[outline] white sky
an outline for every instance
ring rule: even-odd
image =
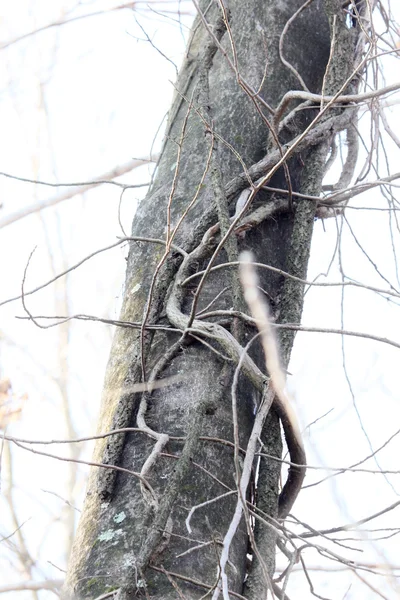
[[[0,66],[0,171],[44,181],[87,181],[134,157],[147,156],[172,96],[175,69],[145,41],[132,13],[124,9],[38,33],[3,50]],[[20,293],[23,274],[30,252],[36,247],[26,280],[27,290],[49,279],[53,270],[59,272],[93,251],[114,242],[121,231],[118,221],[119,188],[104,186],[1,229],[0,244],[0,301]],[[290,368],[289,385],[304,429],[310,465],[347,466],[371,453],[360,425],[342,366],[341,336],[301,332],[297,337]],[[9,426],[8,433],[32,439],[65,437],[60,395],[51,378],[59,376],[58,328],[43,330],[14,317],[24,313],[20,301],[0,307],[0,377],[10,377],[16,394],[28,393],[22,420]],[[64,502],[43,489],[64,496],[66,475],[65,464],[14,449],[15,503],[27,542],[37,562],[36,579],[63,577],[48,561],[65,569],[65,558],[58,542],[64,531],[55,521]],[[400,396],[398,380],[399,349],[378,342],[346,337],[344,341],[347,370],[362,423],[374,450],[400,427]],[[317,528],[335,526],[365,517],[400,499],[400,477],[349,473],[331,478],[319,486],[305,489],[296,504],[295,516]],[[68,389],[75,427],[80,436],[93,433],[112,331],[108,326],[80,322],[72,324],[68,349],[69,380]],[[68,277],[69,312],[117,317],[123,282],[126,249],[118,247],[91,260]],[[109,2],[93,1],[77,5],[59,0],[50,3],[17,0],[0,14],[0,40],[7,41],[59,18],[70,9],[69,18],[116,5]],[[400,341],[398,301],[389,302],[368,291],[345,288],[344,327]],[[384,275],[399,289],[388,226],[388,212],[349,210],[346,215],[359,240]],[[186,28],[174,22],[173,5],[163,1],[157,7],[171,10],[170,20],[144,10],[134,13],[155,44],[180,66]],[[341,289],[312,288],[307,295],[303,321],[305,325],[340,328]],[[57,190],[0,177],[0,219],[21,208],[54,195]],[[356,245],[345,224],[342,236],[342,253],[346,275],[374,286],[388,288]],[[334,219],[316,223],[308,280],[327,270],[336,242],[337,224]],[[320,594],[333,598],[373,598],[377,597],[348,573],[328,576],[311,572]],[[336,548],[336,552],[364,562],[388,561],[398,566],[398,538],[362,546],[363,554]],[[26,299],[32,314],[55,315],[55,295],[63,291],[53,286]],[[22,579],[12,553],[4,545],[0,547],[0,581],[11,583]],[[125,192],[121,206],[121,221],[128,232],[135,208],[144,192],[139,189]],[[400,441],[396,438],[377,455],[380,467],[399,470]],[[294,597],[311,598],[304,575],[293,573],[287,590]],[[377,189],[354,200],[354,206],[386,207]],[[390,599],[400,595],[388,576],[386,584],[376,577],[368,579]],[[123,182],[142,183],[149,180],[149,167],[143,167],[122,178]],[[399,509],[372,523],[371,527],[396,527],[399,523]],[[4,498],[0,500],[0,536],[11,533]],[[398,79],[397,63],[388,61],[385,77],[388,84]],[[399,106],[386,109],[389,120],[398,130]],[[398,149],[389,141],[389,162],[398,170]],[[309,470],[305,484],[321,480],[329,473]],[[305,551],[311,566],[323,564],[314,549]],[[3,598],[31,599],[31,592],[12,592]],[[341,281],[336,260],[329,274],[329,281]],[[67,448],[52,446],[46,450],[66,457]],[[81,471],[77,503],[81,502],[85,471]],[[190,2],[181,2],[181,11],[193,12]],[[55,597],[51,592],[40,592],[40,600]],[[329,411],[329,415],[307,429],[308,425]],[[362,467],[378,469],[372,459]]]

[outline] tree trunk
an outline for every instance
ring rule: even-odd
[[[108,436],[97,442],[94,461],[123,469],[92,468],[85,505],[73,548],[64,595],[85,600],[119,588],[119,599],[142,597],[164,600],[181,597],[191,600],[203,597],[218,581],[218,554],[238,500],[236,479],[243,461],[241,452],[235,461],[232,408],[232,385],[239,355],[232,338],[244,347],[257,331],[237,315],[219,313],[200,320],[199,311],[245,311],[236,266],[211,272],[199,290],[200,276],[183,285],[185,278],[206,267],[220,240],[230,226],[241,192],[264,177],[321,110],[318,102],[295,114],[279,131],[280,148],[269,127],[274,118],[267,107],[276,108],[287,91],[301,89],[296,70],[311,93],[336,94],[353,70],[358,32],[347,22],[342,0],[314,0],[290,23],[282,40],[282,54],[291,68],[280,59],[279,44],[283,29],[302,4],[302,0],[230,0],[228,13],[207,0],[199,4],[209,29],[198,15],[194,23],[186,56],[178,78],[165,141],[151,190],[137,210],[131,237],[165,239],[184,215],[167,254],[165,243],[131,240],[121,320],[126,324],[117,328],[106,375],[98,433],[129,427],[142,429]],[[258,188],[246,213],[213,264],[237,260],[237,251],[252,249],[257,261],[305,279],[317,204],[294,194],[319,195],[326,160],[334,134],[348,126],[350,109],[328,111],[291,153],[285,164],[263,183],[268,186],[292,191],[293,195]],[[264,519],[278,517],[280,461],[262,460],[259,475],[246,496],[264,518],[249,532],[250,519],[243,519],[233,539],[226,569],[231,597],[265,598],[273,575],[276,534]],[[282,323],[300,323],[304,285],[265,268],[260,273],[261,286],[276,318]],[[235,390],[240,448],[246,449],[263,390],[243,367]],[[265,453],[281,458],[280,418],[273,405],[262,431]],[[293,330],[281,330],[282,365],[287,366],[294,337]],[[256,341],[249,351],[254,365],[265,371],[261,348]],[[141,393],[135,386],[140,382],[166,379],[165,385]],[[184,524],[191,508],[223,496],[197,509],[190,519],[190,529]],[[198,314],[193,322],[189,317],[192,310]]]

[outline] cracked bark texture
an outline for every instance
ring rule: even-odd
[[[153,600],[172,600],[178,596],[162,569],[213,587],[217,574],[219,543],[228,527],[236,501],[235,494],[198,510],[191,519],[192,533],[188,535],[184,522],[191,507],[226,492],[226,486],[235,490],[233,448],[214,442],[201,440],[192,445],[191,466],[180,485],[170,514],[171,536],[161,553],[154,552],[150,566],[139,572],[136,565],[154,522],[161,523],[142,496],[138,479],[130,474],[91,469],[85,505],[72,551],[64,597],[89,600],[125,585],[124,598],[147,596]],[[200,418],[200,435],[232,440],[231,388],[234,366],[225,362],[197,340],[181,348],[163,371],[161,376],[179,375],[182,379],[151,394],[145,421],[153,430],[183,437],[193,430],[193,419]],[[231,26],[241,75],[255,90],[262,84],[261,95],[270,106],[276,106],[286,91],[299,88],[298,82],[280,60],[278,48],[280,34],[285,24],[304,0],[230,0]],[[166,141],[151,190],[138,209],[132,228],[133,235],[165,238],[167,205],[173,179],[182,125],[188,110],[187,99],[194,97],[199,71],[199,58],[209,37],[199,18],[195,19],[191,41],[177,82]],[[210,98],[215,132],[234,147],[248,167],[265,156],[269,130],[242,89],[221,52],[217,52],[209,70]],[[136,330],[120,328],[116,331],[106,374],[98,432],[104,432],[119,427],[136,426],[136,414],[140,397],[128,388],[141,380],[140,335]],[[305,276],[314,214],[305,202],[295,210],[302,237],[292,240],[294,214],[286,210],[247,233],[239,241],[239,249],[252,249],[258,261]],[[323,0],[315,0],[290,27],[285,40],[285,58],[293,64],[312,92],[320,92],[330,50],[330,25]],[[205,168],[210,143],[203,123],[194,109],[190,111],[182,147],[177,184],[171,206],[172,224],[176,222],[195,194]],[[121,319],[138,322],[142,319],[154,271],[164,251],[160,246],[133,242],[129,254]],[[98,441],[93,459],[139,472],[155,441],[140,433],[132,432]],[[174,243],[189,252],[198,244],[207,227],[217,221],[209,174],[197,201],[181,225]],[[254,599],[264,584],[256,560],[245,589],[246,558],[250,546],[244,522],[235,537],[230,553],[229,588]],[[147,477],[160,499],[171,493],[170,485],[184,442],[171,440]],[[169,287],[182,258],[173,251],[158,275],[147,323],[167,323],[163,310]],[[259,505],[263,512],[276,517],[279,492],[280,463],[262,460]],[[316,193],[321,177],[306,168],[309,151],[288,160],[293,191]],[[241,448],[246,446],[253,422],[255,393],[248,381],[241,379],[238,392]],[[145,333],[146,373],[178,338],[178,333]],[[271,577],[274,569],[275,534],[258,523],[255,534]],[[231,273],[222,271],[210,276],[200,296],[199,310],[204,307],[231,281]],[[281,456],[282,445],[279,420],[272,411],[262,434],[269,454]],[[227,183],[243,171],[242,166],[230,149],[220,141],[219,150],[222,180]],[[303,298],[302,288],[296,288],[291,299],[283,298],[283,321],[300,322]],[[282,296],[283,278],[266,270],[260,274],[263,289],[275,300]],[[192,600],[202,597],[208,588],[175,578],[184,598]],[[295,121],[299,133],[317,112],[309,111]],[[212,308],[231,308],[232,300],[228,290]],[[212,25],[220,15],[217,2],[207,10],[207,21]],[[277,188],[287,187],[283,171],[279,171],[269,183]],[[288,363],[293,335],[283,339],[283,362]],[[305,247],[293,267],[293,253],[298,243]],[[268,202],[271,198],[265,191],[259,193],[255,203]],[[259,347],[252,354],[262,369],[263,359]],[[220,43],[230,55],[230,44],[226,32]],[[189,288],[184,308],[190,310],[193,289]],[[325,161],[320,149],[318,161],[312,163],[315,168]],[[202,541],[204,546],[189,553],[185,552]],[[208,6],[208,0],[199,3],[203,12]],[[293,136],[283,132],[283,142]],[[309,176],[318,183],[309,186]]]

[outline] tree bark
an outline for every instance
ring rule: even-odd
[[[190,274],[205,268],[221,237],[216,226],[204,243],[204,234],[218,222],[223,235],[229,227],[240,192],[269,171],[295,138],[303,132],[321,108],[313,105],[300,112],[279,132],[280,150],[266,123],[274,120],[267,107],[277,107],[285,93],[301,86],[293,71],[280,58],[279,43],[284,27],[302,4],[302,0],[230,0],[228,30],[219,3],[200,2],[200,9],[213,32],[212,36],[200,17],[195,18],[185,60],[181,68],[171,109],[166,138],[151,190],[139,207],[133,223],[132,237],[166,239],[195,197],[195,202],[180,224],[167,257],[163,245],[132,240],[129,253],[121,319],[128,324],[146,322],[144,332],[131,326],[117,328],[107,369],[98,431],[102,433],[125,427],[149,429],[111,435],[97,442],[94,461],[131,471],[93,468],[89,480],[87,497],[71,556],[64,597],[90,599],[118,588],[120,599],[142,597],[167,600],[181,596],[189,600],[203,597],[217,582],[219,551],[237,501],[236,484],[237,465],[233,457],[232,384],[236,363],[216,337],[214,326],[193,329],[183,335],[196,297],[196,311],[243,310],[236,267],[210,273],[199,294],[199,276],[184,287],[180,283]],[[283,40],[283,54],[311,92],[329,94],[338,92],[353,68],[358,33],[348,26],[341,2],[315,0],[290,23]],[[251,249],[258,261],[302,278],[306,275],[316,204],[263,190],[258,191],[246,215],[250,221],[218,255],[215,264],[233,260],[238,250]],[[262,559],[252,550],[246,523],[243,519],[230,547],[228,571],[229,588],[234,597],[265,598],[274,570],[276,531],[258,520],[253,534]],[[292,191],[318,196],[332,137],[347,124],[345,113],[328,111],[286,162],[287,170],[280,168],[265,184],[288,191],[288,174]],[[303,285],[268,270],[261,270],[261,285],[280,323],[300,323],[303,302]],[[260,464],[256,501],[249,490],[248,497],[266,516],[278,517],[280,461],[264,460]],[[261,393],[242,372],[236,390],[240,448],[246,448]],[[280,419],[272,408],[261,435],[268,454],[281,458]],[[243,348],[255,333],[255,329],[239,320],[220,316],[208,317],[208,321],[234,335]],[[142,393],[135,393],[135,383],[174,377],[168,385]],[[281,337],[282,365],[287,367],[295,332],[287,330]],[[265,370],[261,350],[255,341],[249,353],[260,369]],[[137,476],[157,443],[161,449],[150,468]],[[184,522],[191,508],[219,496],[223,497],[196,510],[190,520],[190,533]],[[250,216],[270,205],[270,217],[254,224]],[[235,74],[224,54],[238,67]],[[345,65],[338,70],[336,57]],[[253,554],[250,568],[246,556]],[[251,90],[260,92],[254,99]]]

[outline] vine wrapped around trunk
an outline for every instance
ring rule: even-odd
[[[356,108],[336,108],[335,96],[357,91],[357,62],[362,65],[363,31],[349,25],[342,1],[230,0],[228,9],[223,2],[200,2],[176,88],[164,144],[151,190],[139,207],[133,223],[121,320],[138,324],[137,329],[120,327],[116,332],[106,374],[99,432],[131,428],[98,441],[94,461],[108,467],[92,469],[85,506],[74,545],[64,594],[67,598],[90,599],[118,590],[119,600],[141,597],[157,599],[219,597],[221,586],[218,555],[234,514],[245,453],[261,408],[266,411],[266,397],[272,406],[259,437],[271,458],[253,464],[254,475],[241,500],[246,509],[229,546],[229,562],[225,568],[224,598],[264,599],[269,589],[281,593],[272,580],[276,542],[281,521],[291,509],[304,475],[304,454],[295,437],[292,418],[267,388],[268,382],[261,345],[252,339],[257,331],[247,314],[238,282],[237,265],[212,271],[212,265],[236,261],[240,250],[252,249],[256,261],[305,279],[314,220],[319,210],[316,202],[297,195],[319,196],[330,146],[336,134],[349,128]],[[300,323],[304,286],[299,280],[283,278],[280,273],[265,269],[260,272],[260,286],[281,324]],[[285,487],[279,492],[282,422],[293,463]],[[287,368],[294,337],[294,331],[281,329],[281,366]],[[289,100],[285,105],[283,98],[301,86],[304,93],[318,94],[319,101]],[[136,238],[166,239],[165,247]],[[134,386],[143,381],[150,385],[140,394]],[[165,385],[153,385],[164,378]]]

